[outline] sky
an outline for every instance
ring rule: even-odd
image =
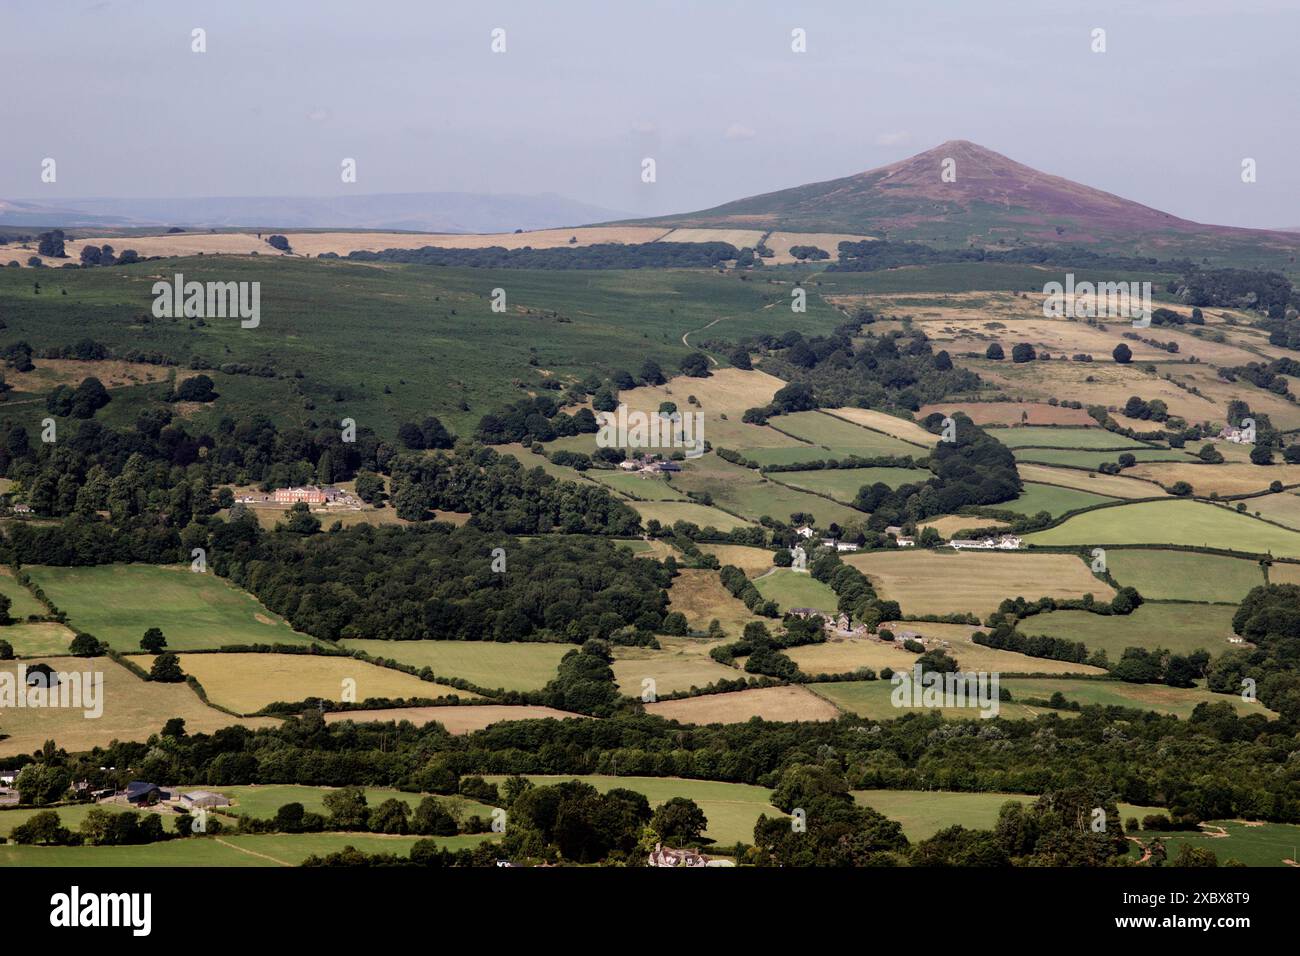
[[[77,197],[324,196],[353,192],[551,193],[640,216],[689,211],[754,194],[847,175],[901,159],[950,139],[968,139],[1032,166],[1197,221],[1256,227],[1300,227],[1300,124],[1294,104],[1300,85],[1300,0],[843,0],[798,3],[761,0],[529,0],[525,2],[226,0],[220,4],[176,0],[0,0],[0,58],[6,91],[0,102],[0,198],[50,202]],[[57,182],[41,182],[43,159],[57,160]],[[356,159],[356,183],[341,182],[343,159]],[[656,160],[656,182],[641,182],[642,159]],[[194,28],[206,31],[206,53],[191,51]],[[492,30],[505,30],[505,53],[492,52]],[[795,28],[806,33],[806,53],[790,49]],[[1241,166],[1255,159],[1256,182],[1242,183]],[[1106,52],[1093,52],[1096,29],[1105,30]]]

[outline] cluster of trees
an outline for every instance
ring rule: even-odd
[[[1289,584],[1270,584],[1252,589],[1238,608],[1233,619],[1234,632],[1252,642],[1254,647],[1230,650],[1217,657],[1207,668],[1208,687],[1216,692],[1241,694],[1252,688],[1261,702],[1288,720],[1300,720],[1300,586]]]
[[[1137,396],[1131,396],[1124,407],[1124,414],[1129,418],[1162,422],[1168,421],[1169,415],[1167,405],[1163,400],[1155,399],[1148,402]]]
[[[1079,246],[1028,246],[1002,250],[975,248],[935,248],[921,243],[880,240],[842,243],[838,245],[839,261],[827,267],[827,271],[873,271],[901,266],[966,262],[997,262],[1071,266],[1106,267],[1127,272],[1138,271],[1163,272],[1183,271],[1192,265],[1185,260],[1163,263],[1152,257],[1129,257],[1105,254]]]
[[[1283,318],[1288,305],[1295,305],[1292,282],[1282,274],[1270,271],[1227,268],[1223,269],[1206,269],[1194,268],[1168,284],[1167,290],[1188,304],[1199,307],[1214,306],[1256,310],[1275,320]]]
[[[136,250],[132,249],[123,250],[119,257],[115,252],[114,247],[108,244],[98,246],[87,244],[82,247],[80,254],[80,263],[82,267],[125,265],[141,261],[141,258]]]
[[[584,641],[593,637],[606,638],[623,629],[657,631],[663,622],[672,571],[658,563],[636,558],[631,551],[604,540],[555,536],[516,541],[472,527],[454,528],[441,522],[415,528],[361,526],[332,534],[304,537],[283,532],[263,532],[252,517],[212,524],[204,541],[212,568],[254,593],[264,604],[302,630],[324,640],[354,637],[402,640]]]
[[[776,602],[765,599],[747,575],[738,567],[731,565],[720,567],[719,574],[721,582],[731,595],[742,601],[751,612],[774,618],[779,615],[780,609]]]
[[[90,419],[98,409],[103,407],[111,400],[111,396],[97,377],[87,377],[75,388],[61,384],[57,386],[46,396],[46,408],[52,414],[59,417],[73,417],[79,419]]]
[[[928,461],[933,477],[924,482],[906,484],[893,489],[881,482],[862,487],[855,497],[854,507],[872,514],[867,523],[870,529],[879,531],[889,526],[912,524],[936,515],[957,513],[962,507],[990,505],[1011,500],[1020,494],[1020,481],[1013,453],[978,427],[963,413],[954,416],[953,441],[938,441]],[[941,434],[944,416],[934,413],[920,423],[935,434]]]
[[[595,433],[600,429],[594,414],[590,409],[580,409],[572,415],[562,412],[557,401],[550,396],[540,395],[535,397],[522,399],[498,412],[485,415],[481,418],[474,435],[476,440],[488,444],[548,442],[560,437]]]
[[[343,442],[341,431],[329,429],[278,428],[268,416],[254,414],[238,421],[224,417],[212,431],[202,430],[165,407],[151,407],[141,412],[132,428],[108,428],[91,419],[60,428],[58,443],[36,442],[24,422],[0,421],[0,473],[20,483],[33,510],[41,516],[93,515],[96,511],[109,510],[115,523],[143,515],[166,517],[166,524],[184,528],[194,518],[212,514],[219,507],[229,507],[234,498],[228,490],[213,497],[216,484],[260,484],[265,488],[308,483],[330,484],[353,477],[360,468],[385,472],[395,451],[366,428],[358,429],[355,442]],[[72,390],[56,391],[50,399],[75,416],[108,397],[93,379]]]
[[[980,380],[976,373],[956,368],[946,352],[935,353],[924,333],[890,333],[879,337],[868,333],[858,346],[853,345],[864,324],[873,318],[864,314],[837,328],[831,335],[806,338],[796,330],[766,341],[765,369],[791,383],[776,394],[770,406],[745,412],[745,421],[761,421],[773,415],[819,407],[857,407],[915,411],[924,404],[937,401],[950,394],[977,390]]]
[[[514,534],[540,534],[549,533],[633,535],[639,531],[640,515],[601,486],[591,482],[560,481],[538,468],[526,469],[517,459],[482,448],[450,458],[442,453],[421,458],[400,457],[391,466],[393,500],[398,516],[406,520],[422,520],[431,509],[471,513],[479,527],[492,528]]]
[[[377,252],[353,251],[346,257],[353,260],[392,262],[455,267],[579,270],[660,268],[702,268],[715,267],[739,257],[739,251],[734,245],[718,242],[689,243],[656,242],[627,244],[607,243],[570,247],[509,249],[499,246],[467,249],[426,246],[416,249],[388,249]],[[337,254],[323,253],[320,258],[337,258]]]
[[[398,438],[406,448],[414,450],[436,449],[440,450],[453,448],[454,438],[437,417],[427,416],[420,423],[406,422],[399,426]]]

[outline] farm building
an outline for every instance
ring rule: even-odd
[[[170,799],[170,794],[153,783],[141,781],[133,781],[128,783],[124,795],[128,803],[139,805],[151,805],[162,800]]]
[[[960,550],[1015,550],[1022,547],[1023,541],[1019,536],[1007,534],[996,537],[998,538],[989,537],[967,540],[954,539],[948,542],[950,547]]]
[[[228,798],[218,793],[201,790],[181,794],[179,802],[183,806],[189,808],[209,808],[223,806],[228,806],[232,803]]]

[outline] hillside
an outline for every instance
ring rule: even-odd
[[[1078,244],[1133,245],[1163,256],[1217,249],[1223,254],[1239,253],[1242,248],[1270,249],[1290,257],[1300,245],[1300,237],[1281,231],[1252,230],[1195,223],[1100,190],[1036,170],[969,141],[953,140],[904,160],[839,179],[805,185],[738,200],[705,210],[643,221],[685,227],[780,229],[807,232],[840,232],[951,245]],[[946,159],[955,161],[955,181],[944,182],[941,173]]]

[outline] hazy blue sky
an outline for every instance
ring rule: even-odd
[[[972,140],[1028,164],[1193,219],[1239,225],[1300,227],[1299,0],[1002,0],[793,2],[640,0],[491,2],[309,2],[135,0],[0,2],[0,57],[5,77],[0,110],[0,197],[40,200],[93,196],[326,195],[341,192],[457,191],[551,193],[644,214],[684,211],[763,191],[860,172],[958,137]],[[359,161],[357,185],[341,184],[338,165],[345,156]],[[1241,158],[1257,159],[1258,183],[1240,183]],[[640,183],[640,160],[657,159],[658,183]],[[807,30],[808,52],[792,53],[789,38],[795,26]],[[40,161],[57,159],[58,183],[40,183]],[[208,52],[189,52],[193,27],[207,29]],[[508,53],[490,52],[492,28],[506,29]],[[1107,53],[1090,52],[1090,31],[1107,30]]]

